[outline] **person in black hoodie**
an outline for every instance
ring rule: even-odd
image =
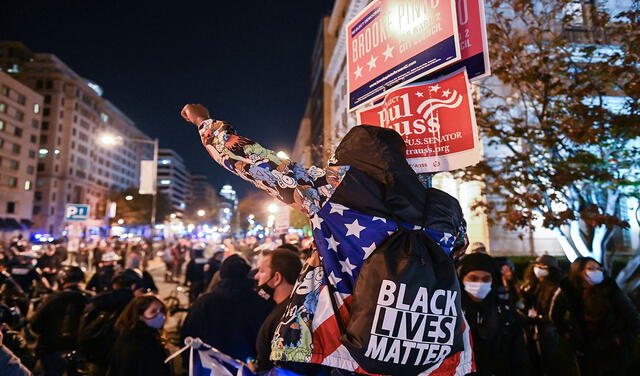
[[[187,264],[185,276],[185,282],[184,284],[190,287],[189,292],[189,302],[191,303],[206,289],[206,266],[208,265],[209,259],[204,256],[204,251],[205,245],[202,243],[198,243],[193,246],[192,251],[193,257]]]
[[[115,328],[118,335],[111,352],[109,360],[108,376],[144,376],[148,375],[161,376],[172,376],[172,369],[170,365],[163,362],[169,355],[161,332],[166,316],[166,307],[155,295],[142,295],[133,299],[125,308],[116,321]]]
[[[525,281],[521,288],[524,299],[524,307],[523,312],[526,317],[528,343],[533,365],[536,373],[550,375],[569,375],[575,367],[575,359],[567,351],[566,341],[561,339],[555,325],[551,320],[550,309],[554,296],[560,292],[560,283],[562,276],[557,260],[552,255],[542,255],[530,264],[525,272]]]
[[[203,294],[195,300],[184,322],[181,332],[182,341],[189,336],[195,338],[199,338],[205,343],[236,359],[244,360],[248,358],[255,358],[256,354],[255,343],[261,325],[273,307],[273,303],[261,298],[254,290],[254,281],[246,277],[251,268],[240,255],[231,255],[222,263],[220,271],[220,281],[210,293]]]
[[[579,257],[571,264],[568,277],[561,284],[561,292],[551,301],[551,315],[561,335],[569,339],[575,348],[580,374],[584,376],[625,375],[630,361],[630,349],[640,330],[640,315],[628,297],[622,292],[613,279],[605,276],[602,266],[595,259],[588,257]]]
[[[462,294],[462,307],[472,333],[474,356],[477,368],[476,375],[482,376],[487,375],[503,376],[510,375],[530,375],[530,364],[524,341],[524,332],[519,318],[516,312],[507,301],[499,298],[495,292],[496,278],[495,263],[491,256],[481,253],[473,253],[463,257],[460,262],[458,273],[464,290]]]
[[[59,274],[62,291],[56,292],[41,305],[31,321],[31,329],[40,336],[35,347],[42,364],[44,375],[49,376],[63,375],[67,366],[67,362],[64,355],[78,347],[77,338],[81,315],[89,301],[89,296],[81,288],[79,284],[84,282],[85,275],[80,268],[73,266],[67,266]]]

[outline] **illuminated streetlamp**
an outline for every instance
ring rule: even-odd
[[[122,219],[120,219],[116,222],[120,225],[124,224],[124,220]]]
[[[268,212],[272,214],[275,214],[279,209],[277,204],[273,203],[267,207]]]
[[[125,195],[125,200],[129,201],[133,200],[133,196],[131,195],[127,195],[126,197]]]
[[[200,210],[197,211],[197,215],[201,217],[203,217],[205,214],[205,210],[200,209]]]
[[[276,156],[281,159],[289,159],[289,156],[284,151],[280,151],[276,153]]]

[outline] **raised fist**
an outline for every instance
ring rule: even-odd
[[[202,122],[202,121],[206,120],[210,118],[209,111],[203,105],[199,104],[188,104],[183,107],[181,112],[181,116],[186,120],[194,125],[199,126]]]

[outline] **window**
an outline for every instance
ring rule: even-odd
[[[48,154],[49,153],[48,149],[46,149],[42,148],[44,149],[39,149],[39,157],[40,159],[44,159]]]
[[[53,84],[52,80],[46,80],[45,84],[45,88],[48,89],[52,89],[53,85]]]
[[[44,163],[38,163],[37,166],[37,170],[38,172],[42,172],[45,170],[45,166]]]
[[[24,119],[24,113],[21,111],[16,111],[16,119],[20,121],[23,121]]]
[[[42,128],[40,129],[44,130],[48,130],[49,128],[49,122],[45,121],[43,122],[42,123]]]
[[[30,141],[32,144],[36,144],[38,141],[37,136],[32,134],[30,137]]]
[[[28,174],[32,174],[36,171],[35,170],[34,166],[29,165],[26,170]]]
[[[6,213],[11,214],[13,214],[15,211],[15,202],[7,202],[6,211]]]
[[[38,125],[38,121],[36,119],[32,119],[32,120],[31,124],[33,128],[37,129],[39,124]]]
[[[13,170],[18,170],[19,168],[19,162],[15,160],[10,160],[10,168]]]
[[[44,98],[44,103],[46,104],[50,104],[51,102],[51,95],[45,95]]]
[[[47,144],[48,140],[48,136],[46,135],[41,135],[40,138],[40,144],[43,145]]]
[[[28,154],[29,156],[29,158],[34,159],[36,158],[36,152],[33,150],[29,150]]]
[[[42,84],[44,84],[43,80],[37,80],[36,83],[36,88],[38,89],[42,89],[44,85]]]
[[[18,103],[22,105],[24,105],[26,102],[26,97],[22,95],[19,94],[17,100]]]
[[[14,134],[15,136],[20,138],[21,137],[22,137],[23,132],[22,128],[15,127],[14,130]]]
[[[33,108],[34,114],[38,114],[40,111],[40,104],[35,103]]]
[[[41,207],[39,206],[34,206],[33,209],[33,215],[38,215],[41,211]]]
[[[6,86],[3,85],[2,88],[2,95],[7,96],[8,98],[10,90],[10,89]]]
[[[18,144],[13,144],[12,151],[15,154],[19,154],[21,150],[21,146]]]
[[[32,188],[32,182],[30,180],[26,180],[24,184],[24,188],[26,191],[30,191]]]
[[[17,187],[18,183],[18,182],[17,178],[13,177],[8,177],[8,186],[12,188],[13,188]]]
[[[0,103],[0,112],[2,113],[6,113],[7,109],[7,107],[5,103]]]
[[[5,122],[1,120],[0,121],[0,131],[4,131],[5,129]]]

